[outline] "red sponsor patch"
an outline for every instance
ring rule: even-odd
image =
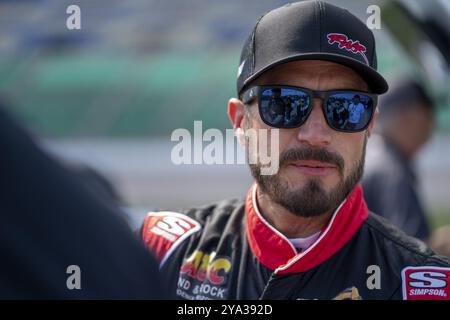
[[[367,50],[365,46],[360,43],[358,39],[355,41],[349,38],[344,34],[336,33],[329,33],[328,35],[327,33],[328,42],[331,46],[335,43],[338,43],[337,44],[340,49],[344,49],[355,54],[360,54],[364,59],[365,63],[369,65],[368,59],[367,58],[365,54]]]
[[[403,300],[450,300],[450,268],[438,267],[430,267],[425,266],[421,267],[407,267],[402,270],[402,280]]]
[[[162,212],[150,212],[147,216],[144,222],[142,234],[143,240],[147,248],[148,248],[155,254],[161,266],[177,246],[192,234],[201,229],[200,224],[196,221],[183,214],[167,211]]]

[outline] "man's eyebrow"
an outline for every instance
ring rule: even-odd
[[[344,82],[344,85],[339,84],[339,87],[327,89],[321,91],[344,90],[352,90],[357,91],[366,92],[370,93],[371,92],[370,88],[366,82],[362,79],[348,80],[341,81],[343,80],[336,80],[340,82]],[[280,73],[271,72],[271,73],[264,74],[254,80],[253,85],[258,85],[262,86],[267,85],[289,85],[290,81],[281,81],[283,78]],[[295,86],[299,87],[310,88],[305,85],[296,85],[292,84],[291,86]]]
[[[340,85],[341,88],[335,90],[353,90],[357,91],[370,92],[370,89],[368,85],[363,85],[363,83],[359,82],[351,82],[347,83],[345,84],[347,85]]]

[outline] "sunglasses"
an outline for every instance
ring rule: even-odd
[[[329,126],[335,130],[345,132],[357,132],[365,130],[368,126],[373,116],[377,103],[377,95],[359,91],[350,90],[316,91],[299,87],[279,85],[269,85],[267,86],[254,86],[245,91],[242,96],[242,103],[247,104],[256,98],[257,99],[260,116],[264,123],[272,127],[286,129],[299,127],[305,123],[311,112],[313,105],[313,98],[321,98],[323,101],[322,108],[324,116]]]

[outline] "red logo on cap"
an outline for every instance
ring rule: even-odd
[[[367,65],[369,65],[369,63],[365,53],[367,51],[365,46],[360,43],[359,40],[353,41],[354,40],[348,38],[346,35],[338,33],[330,33],[326,36],[328,37],[328,42],[331,46],[335,43],[337,43],[339,48],[342,49],[346,49],[346,50],[356,54],[361,54],[361,55],[364,59]]]

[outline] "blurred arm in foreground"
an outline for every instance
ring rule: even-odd
[[[163,289],[157,277],[158,269],[155,261],[136,239],[113,205],[99,199],[83,185],[80,177],[72,173],[45,153],[36,145],[25,131],[0,109],[0,148],[2,156],[0,163],[0,215],[2,219],[0,226],[0,299],[46,299],[50,298],[65,299],[79,298],[88,299],[133,299],[153,299],[164,298]],[[80,284],[82,288],[69,290],[66,282],[70,275],[66,271],[70,265],[77,265],[81,271]]]

